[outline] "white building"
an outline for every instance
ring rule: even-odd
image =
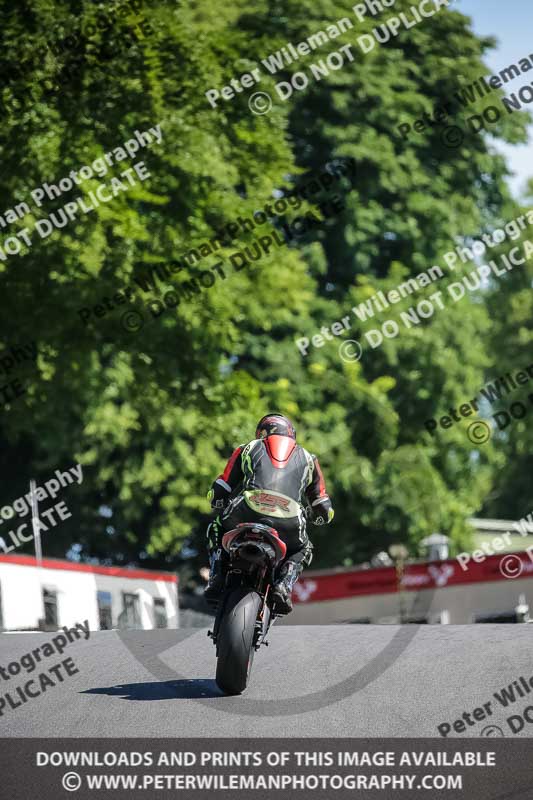
[[[35,557],[23,555],[1,555],[0,560],[0,629],[11,630],[56,629],[65,625],[71,626],[88,619],[90,630],[118,628],[134,628],[145,629],[178,627],[178,588],[176,575],[168,572],[87,565],[64,560],[44,558],[39,566]]]
[[[443,547],[445,537],[429,537],[425,545],[440,545],[437,552],[432,548],[433,561],[406,561],[400,570],[388,565],[372,568],[357,567],[305,571],[293,590],[294,612],[286,619],[287,624],[318,624],[349,623],[396,624],[401,622],[466,624],[490,622],[529,622],[533,601],[533,521],[530,514],[519,521],[472,518],[468,520],[474,530],[473,549],[467,560],[447,557],[447,547]]]

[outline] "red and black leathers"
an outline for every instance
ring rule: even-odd
[[[223,472],[215,481],[212,488],[212,507],[226,510],[209,526],[208,537],[210,549],[220,548],[222,533],[231,529],[241,522],[260,522],[275,528],[287,546],[287,558],[306,567],[310,563],[312,546],[307,537],[303,505],[309,506],[309,517],[314,524],[328,524],[334,514],[317,458],[287,436],[272,435],[262,439],[256,439],[234,451]]]

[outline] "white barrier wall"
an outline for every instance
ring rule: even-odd
[[[44,559],[42,567],[38,567],[33,558],[24,556],[15,557],[3,556],[0,560],[0,584],[3,624],[5,630],[38,628],[40,620],[44,619],[43,589],[56,593],[58,626],[73,626],[78,622],[88,620],[91,631],[100,629],[97,596],[98,590],[111,594],[111,618],[113,627],[118,627],[119,616],[124,612],[124,592],[138,597],[137,607],[142,629],[155,628],[154,599],[163,599],[169,628],[178,628],[178,598],[176,577],[170,573],[112,568],[91,567],[58,560]]]

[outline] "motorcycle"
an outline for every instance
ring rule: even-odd
[[[267,634],[277,615],[274,610],[271,597],[275,571],[286,555],[286,546],[275,529],[263,524],[242,523],[223,535],[222,546],[229,556],[229,563],[223,592],[219,601],[213,629],[207,633],[215,645],[217,658],[216,681],[219,688],[228,695],[241,694],[248,685],[255,652],[263,644],[268,647]]]

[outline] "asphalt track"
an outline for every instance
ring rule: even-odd
[[[16,709],[5,708],[0,720],[0,736],[43,737],[280,736],[335,737],[438,737],[437,725],[454,720],[491,700],[494,712],[488,720],[475,723],[461,738],[494,735],[493,731],[483,733],[489,724],[499,726],[506,736],[513,736],[504,720],[511,714],[518,714],[533,701],[533,691],[505,710],[491,696],[522,676],[527,680],[533,675],[533,625],[424,626],[379,626],[361,625],[303,626],[281,625],[270,632],[270,646],[256,653],[251,683],[244,696],[223,697],[214,683],[215,651],[204,629],[93,632],[88,640],[70,644],[61,658],[72,657],[80,672]],[[23,654],[52,638],[53,634],[0,634],[0,666],[21,658]],[[41,667],[32,674],[0,682],[1,694],[35,676]],[[46,669],[61,660],[56,655],[42,662]],[[521,736],[533,736],[533,724],[526,724]]]

